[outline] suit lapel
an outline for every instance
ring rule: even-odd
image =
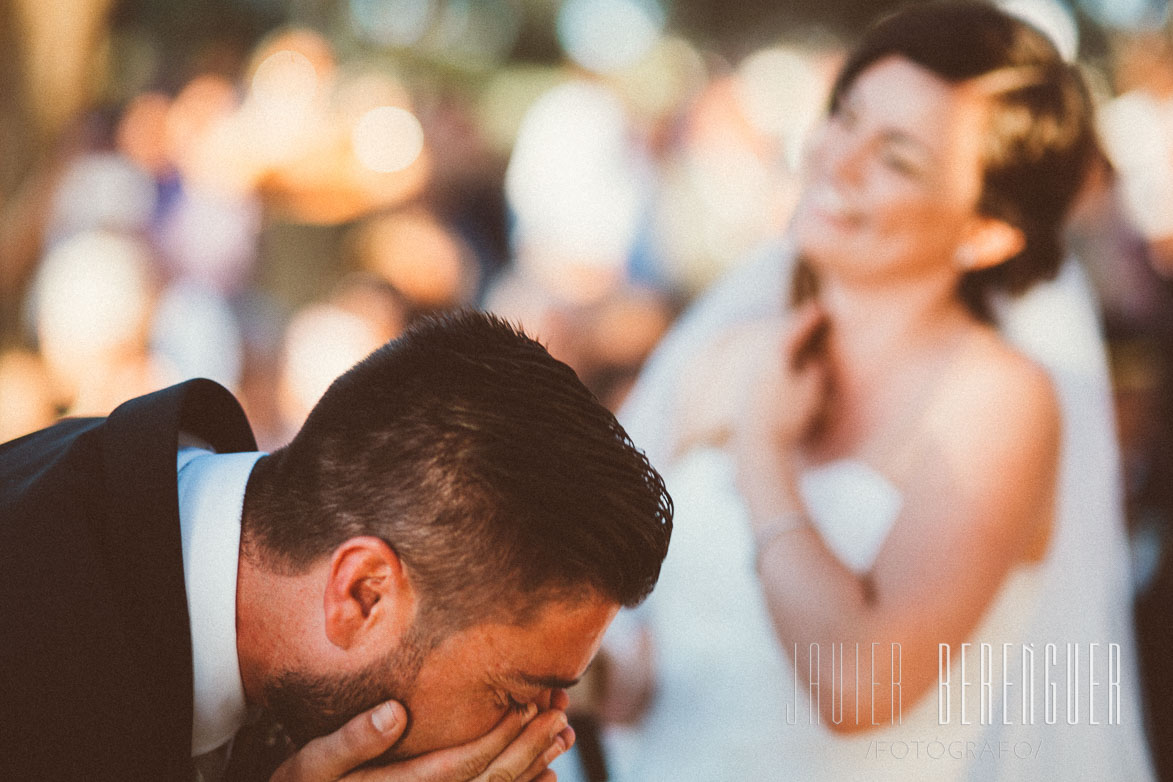
[[[197,379],[130,401],[116,409],[106,421],[103,444],[103,463],[110,523],[101,536],[114,587],[127,623],[126,630],[139,659],[127,662],[137,666],[142,698],[149,706],[156,739],[165,744],[157,748],[167,757],[188,758],[190,751],[192,724],[192,669],[190,632],[183,574],[176,480],[176,446],[180,429],[196,435],[220,451],[254,450],[256,445],[243,412],[231,394],[211,381]]]

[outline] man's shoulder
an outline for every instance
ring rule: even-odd
[[[19,470],[22,466],[52,457],[71,445],[74,441],[101,426],[105,418],[75,418],[71,417],[61,419],[48,427],[0,444],[0,486],[7,486],[3,482],[11,471]]]
[[[100,431],[105,418],[73,418],[62,420],[47,428],[0,445],[0,529],[25,522],[28,512],[25,506],[42,492],[64,490],[76,496],[82,487],[100,476]]]
[[[239,406],[229,392],[209,381],[194,381],[131,400],[103,419],[70,419],[0,447],[0,607],[13,631],[0,636],[0,687],[7,695],[0,709],[0,732],[20,738],[24,748],[21,757],[0,758],[0,778],[25,778],[5,773],[14,769],[111,769],[133,757],[155,771],[125,778],[178,778],[187,765],[191,738],[191,655],[183,580],[175,480],[178,431],[189,428],[214,444],[248,445],[252,438]],[[57,723],[88,725],[66,742],[52,731]]]
[[[242,407],[230,391],[211,380],[196,378],[127,401],[115,409],[106,420],[109,436],[117,442],[123,440],[138,441],[145,437],[158,435],[165,438],[173,446],[179,431],[183,431],[210,444],[219,452],[255,450],[255,441]]]

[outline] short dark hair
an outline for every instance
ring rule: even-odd
[[[628,607],[638,604],[654,588],[672,530],[672,503],[661,478],[607,409],[584,387],[570,367],[550,356],[543,346],[496,316],[467,311],[420,321],[334,381],[290,444],[261,459],[247,485],[243,534],[272,568],[297,573],[353,536],[374,535],[386,541],[401,558],[421,598],[421,611],[450,630],[495,617],[521,622],[546,600],[596,594]]]
[[[905,58],[953,84],[988,77],[991,113],[983,155],[983,184],[978,206],[980,214],[1006,221],[1023,232],[1026,247],[1018,255],[995,267],[969,272],[962,278],[961,296],[977,315],[988,318],[988,293],[996,288],[1019,294],[1036,282],[1055,276],[1063,257],[1063,221],[1098,151],[1092,117],[1091,99],[1076,67],[1066,63],[1047,37],[1030,25],[988,4],[976,2],[933,2],[911,6],[886,17],[870,28],[850,55],[832,87],[829,110],[834,114],[859,75],[875,62],[893,55]]]

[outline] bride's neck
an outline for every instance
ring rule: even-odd
[[[850,381],[852,377],[874,377],[876,372],[946,344],[976,323],[969,311],[955,293],[955,286],[946,280],[934,281],[917,280],[907,284],[896,283],[885,286],[853,286],[826,279],[821,286],[820,300],[831,321],[832,348],[842,380]]]

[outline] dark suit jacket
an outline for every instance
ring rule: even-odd
[[[196,435],[221,452],[255,450],[255,442],[244,413],[229,392],[209,380],[194,380],[126,402],[105,419],[72,419],[0,446],[0,780],[189,780],[192,721],[192,666],[189,624],[183,576],[176,482],[176,444],[179,430]]]

